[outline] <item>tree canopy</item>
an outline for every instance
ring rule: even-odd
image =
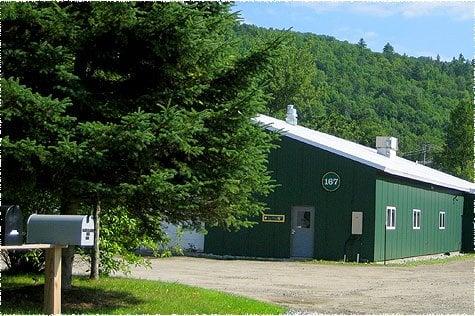
[[[446,142],[442,152],[436,157],[436,159],[442,169],[459,177],[464,178],[470,181],[474,181],[474,116],[473,103],[469,100],[461,100],[457,106],[451,111],[449,124],[447,130]]]
[[[230,13],[230,4],[209,2],[202,3],[2,3],[3,101],[1,112],[4,124],[3,154],[4,164],[4,202],[21,204],[26,212],[87,213],[96,199],[101,199],[103,207],[111,210],[120,206],[141,230],[134,230],[137,239],[160,238],[160,223],[164,221],[192,225],[205,223],[236,227],[250,225],[249,218],[266,208],[259,197],[268,193],[273,187],[265,165],[273,137],[251,122],[251,118],[264,110],[264,95],[260,88],[258,74],[266,65],[275,42],[244,54],[237,54],[237,40],[233,29],[237,24],[237,15]],[[48,197],[40,207],[34,197],[44,193]]]

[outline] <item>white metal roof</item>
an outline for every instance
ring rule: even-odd
[[[340,138],[301,126],[289,124],[282,120],[263,115],[259,115],[253,120],[269,130],[278,131],[282,134],[288,137],[310,145],[319,148],[378,169],[390,174],[440,186],[466,192],[475,193],[475,183],[464,180],[397,156],[390,158],[377,153],[376,149],[368,147]]]

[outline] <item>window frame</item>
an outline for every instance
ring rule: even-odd
[[[385,226],[386,230],[394,230],[396,229],[397,217],[397,208],[393,206],[386,206],[386,210],[385,219],[386,217]],[[390,214],[394,214],[394,216],[387,216]],[[392,224],[393,225],[388,225],[388,224]]]
[[[420,209],[413,209],[412,212],[413,216],[412,217],[412,226],[413,230],[420,230],[421,228],[421,213],[422,213]],[[418,216],[415,215],[418,214]],[[418,224],[417,226],[415,225]],[[417,221],[416,219],[417,217]]]
[[[445,230],[446,226],[446,212],[443,210],[439,211],[438,225],[440,230]],[[444,220],[442,221],[441,222],[441,217]]]
[[[311,219],[312,215],[310,210],[298,210],[297,213],[297,228],[310,229],[312,228],[311,221]],[[306,218],[305,214],[309,214],[309,216],[310,217]],[[298,216],[301,214],[303,214],[302,216]]]

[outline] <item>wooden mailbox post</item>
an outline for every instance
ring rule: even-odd
[[[44,298],[44,306],[43,313],[50,315],[54,315],[61,314],[61,257],[62,249],[67,246],[48,244],[23,244],[25,245],[4,246],[0,246],[0,250],[16,250],[39,249],[45,249],[46,254],[45,255],[46,259],[45,264],[45,275]]]
[[[45,275],[44,298],[44,314],[55,315],[61,313],[61,260],[62,248],[66,248],[66,245],[93,246],[94,242],[94,238],[90,236],[94,229],[94,222],[90,216],[76,215],[58,215],[32,214],[28,220],[28,229],[26,239],[28,243],[21,245],[14,245],[22,240],[20,239],[6,246],[0,246],[0,250],[16,250],[39,249],[45,249]],[[21,220],[15,222],[19,229],[10,228],[11,234],[15,231],[18,236]]]

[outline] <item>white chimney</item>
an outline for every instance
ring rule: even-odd
[[[296,109],[295,110],[294,105],[287,105],[287,109],[286,122],[289,124],[293,125],[297,125],[297,117],[298,117]]]
[[[395,157],[398,150],[398,139],[394,137],[378,136],[376,138],[376,145],[377,153],[385,156],[390,158]]]

